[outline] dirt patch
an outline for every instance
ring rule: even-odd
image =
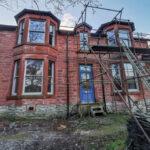
[[[123,115],[108,115],[104,117],[104,116],[93,118],[89,117],[85,118],[78,118],[76,117],[68,119],[70,120],[55,119],[47,121],[45,120],[38,120],[14,121],[0,120],[0,149],[5,150],[61,150],[100,150],[114,150],[118,147],[119,148],[123,146],[122,142],[125,143],[125,139],[127,135],[126,128],[126,121],[129,116]],[[113,148],[111,143],[117,143]],[[119,143],[118,140],[122,140]]]

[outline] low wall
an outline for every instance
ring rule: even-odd
[[[65,118],[67,113],[67,105],[65,104],[51,104],[47,105],[42,105],[30,106],[30,107],[34,107],[32,111],[30,110],[29,110],[29,106],[0,106],[0,118],[17,119],[21,119],[19,118],[26,119],[48,119],[52,118],[61,117]],[[70,114],[77,112],[77,105],[73,104],[71,104],[70,107]]]

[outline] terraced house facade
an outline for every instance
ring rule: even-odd
[[[135,29],[134,23],[129,21],[119,21],[115,20],[101,25],[99,29],[95,32],[91,32],[92,26],[84,22],[77,25],[76,26],[73,31],[59,30],[60,20],[50,12],[42,11],[38,11],[25,9],[15,16],[17,22],[17,26],[0,25],[0,117],[17,117],[46,118],[69,115],[76,113],[78,109],[81,105],[102,103],[106,102],[107,111],[125,111],[126,109],[118,93],[119,91],[128,102],[129,102],[129,95],[135,103],[145,111],[147,106],[149,105],[149,92],[146,87],[142,82],[132,65],[119,47],[121,40],[134,52],[138,54],[137,58],[141,61],[143,66],[148,68],[149,64],[149,54],[148,39],[135,37],[132,34]],[[111,80],[100,64],[97,58],[102,61],[109,71],[111,75]],[[133,103],[128,103],[132,109],[135,109]],[[117,89],[111,84],[112,79]],[[89,45],[95,53],[93,54],[90,49]]]

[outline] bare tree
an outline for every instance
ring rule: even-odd
[[[0,0],[0,6],[3,7],[4,7],[13,11],[14,11],[18,8],[24,7],[25,6],[29,8],[32,8],[40,10],[42,9],[51,10],[55,11],[53,12],[57,14],[63,13],[61,12],[68,7],[75,7],[79,5],[84,5],[88,4],[96,6],[101,6],[100,1],[101,0]]]

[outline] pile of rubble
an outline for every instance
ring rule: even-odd
[[[128,121],[127,127],[128,131],[128,137],[127,142],[128,146],[128,150],[150,150],[150,144],[139,127],[133,118],[130,118]],[[138,120],[149,137],[150,137],[150,113],[148,114],[142,114],[136,113],[135,116]]]

